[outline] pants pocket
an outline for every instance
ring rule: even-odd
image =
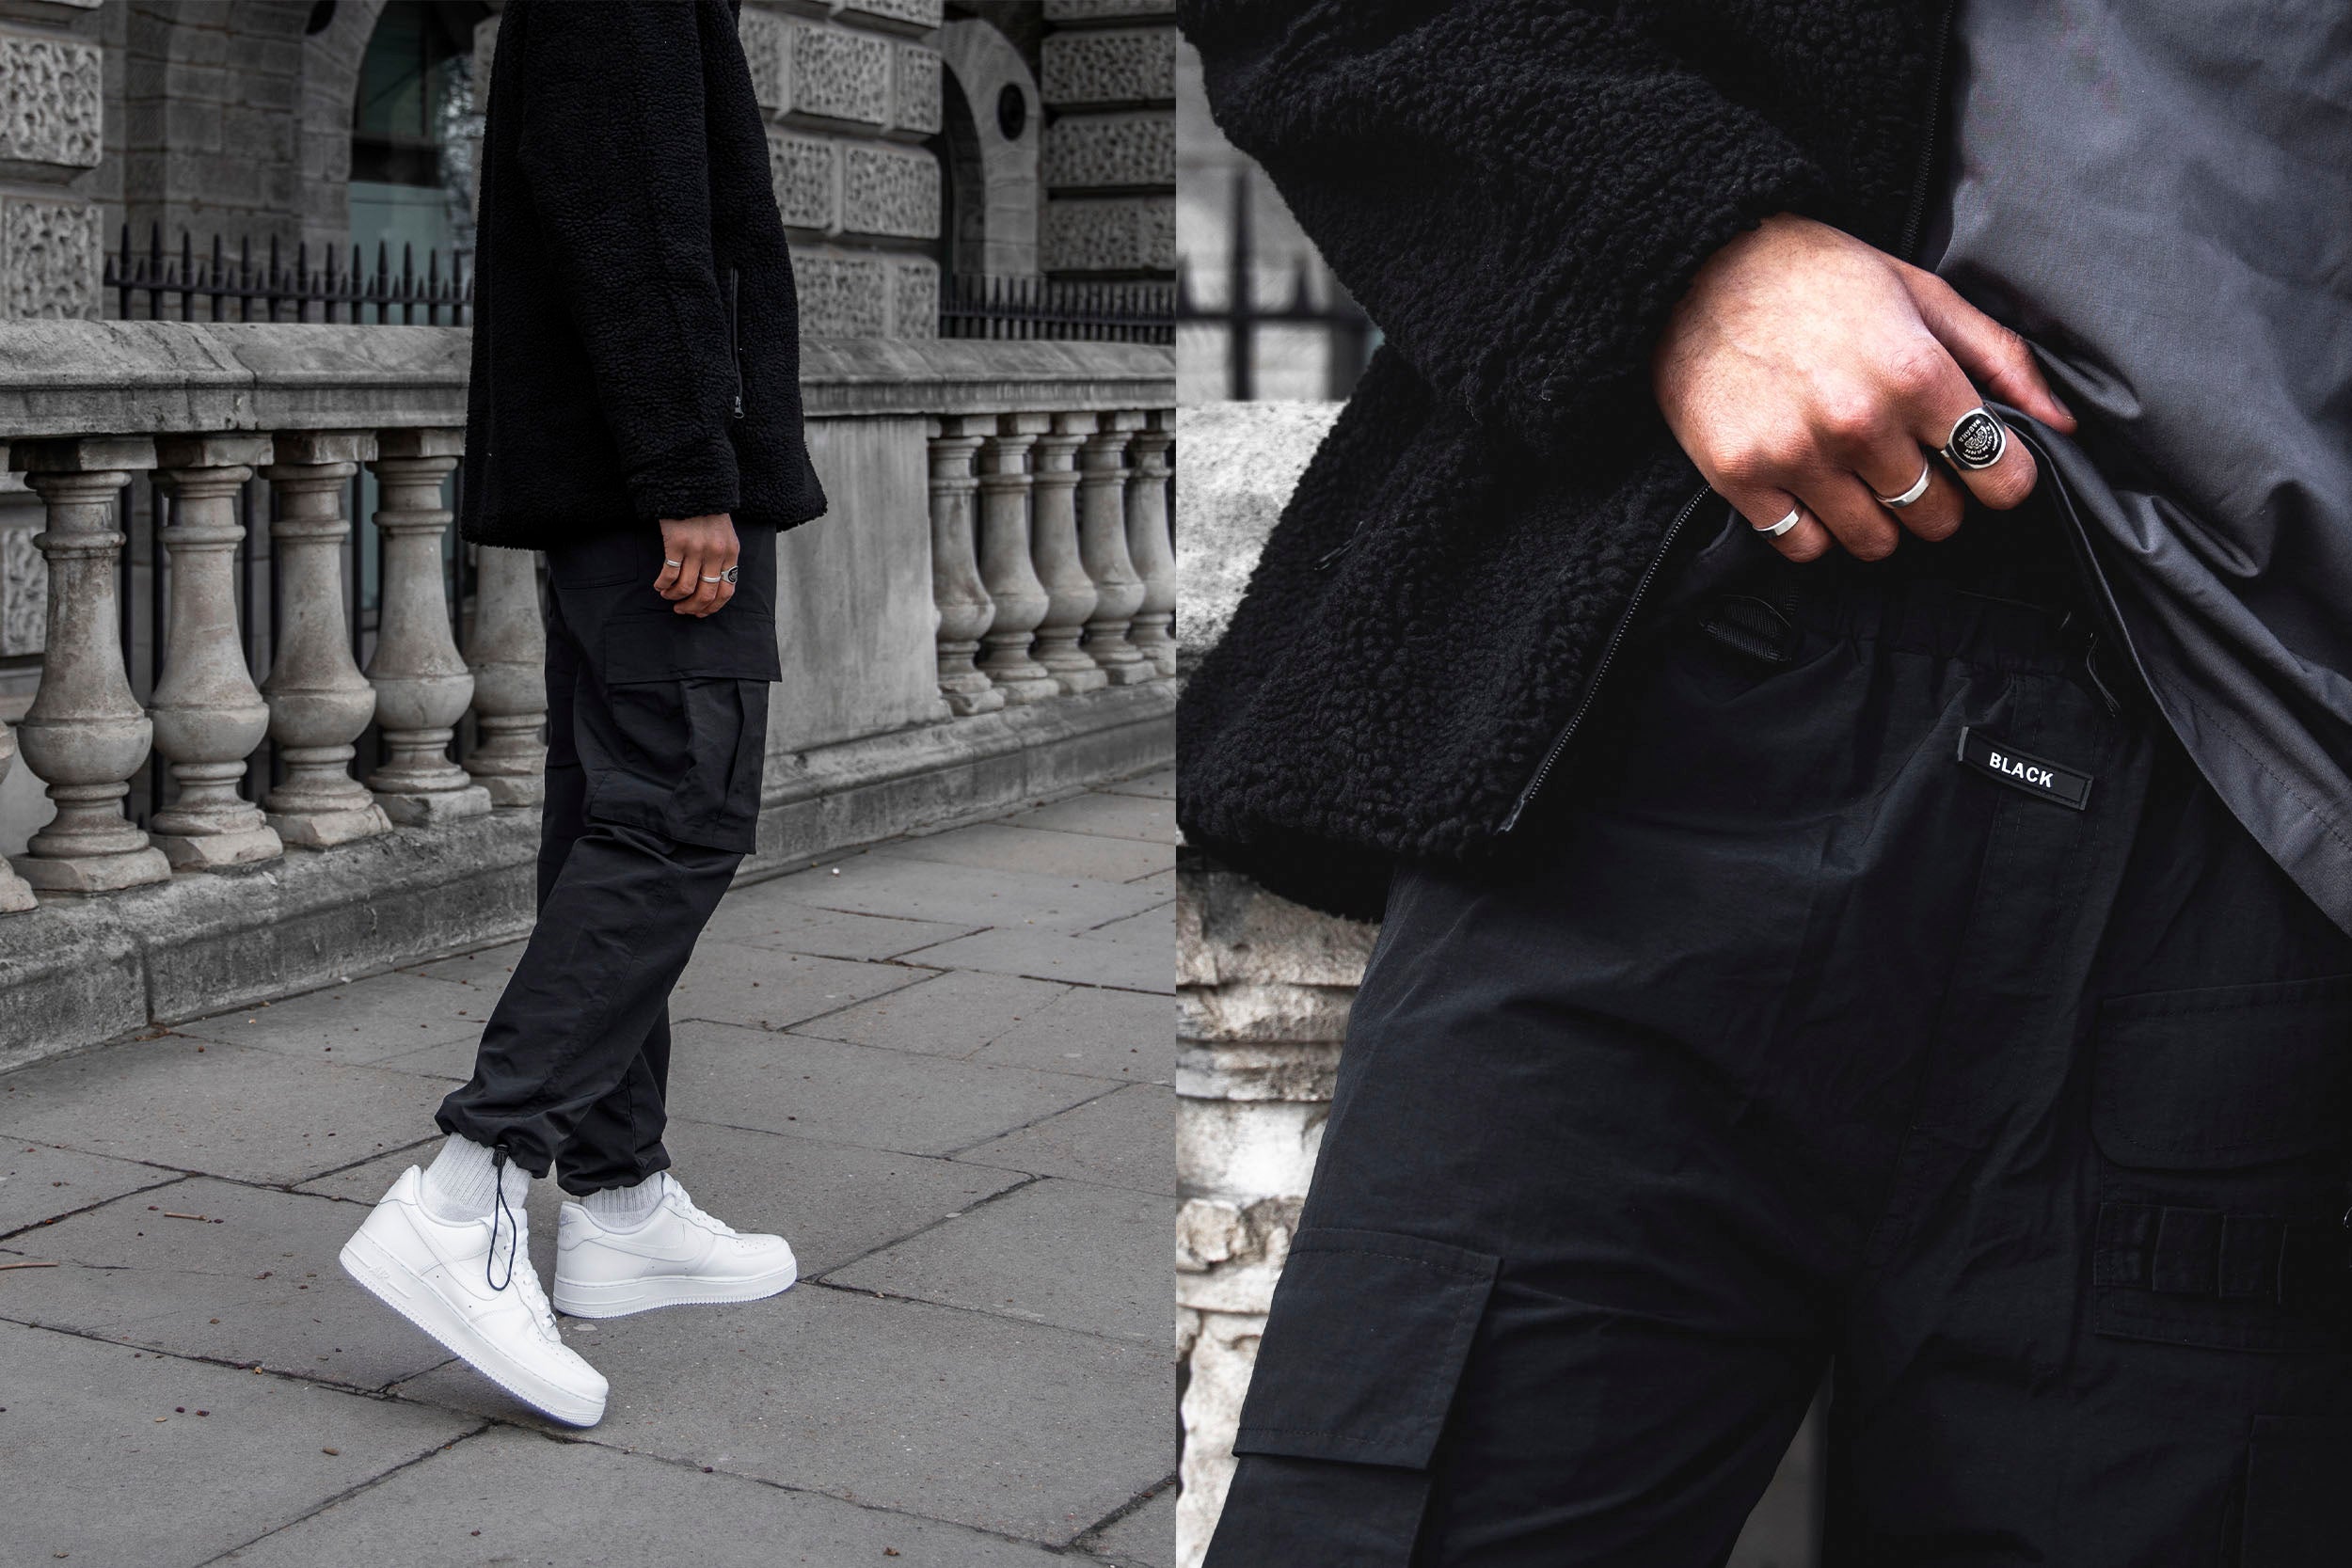
[[[1297,1236],[1283,1270],[1232,1449],[1241,1461],[1204,1568],[1243,1568],[1344,1563],[1361,1568],[1404,1568],[1411,1557],[1430,1488],[1432,1462],[1500,1262],[1496,1257],[1392,1233],[1310,1228]]]
[[[2260,1416],[2256,1418],[2249,1445],[2239,1553],[2232,1561],[2239,1568],[2342,1568],[2352,1534],[2352,1509],[2344,1500],[2344,1477],[2352,1474],[2352,1421]]]
[[[2092,1274],[2092,1329],[2114,1338],[2261,1352],[2328,1352],[2347,1347],[2346,1115],[2352,1096],[2352,975],[2148,994],[2109,1000],[2099,1018],[2090,1127],[2101,1160]]]
[[[703,621],[675,616],[614,618],[606,625],[596,657],[598,679],[576,700],[575,727],[589,784],[585,813],[591,819],[639,826],[682,843],[748,854],[755,846],[768,714],[768,686],[779,673],[772,619],[744,614],[732,606]],[[598,699],[583,713],[583,697]]]

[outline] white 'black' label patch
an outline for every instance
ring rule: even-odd
[[[2078,811],[2086,808],[2093,780],[2090,776],[2044,759],[2014,750],[1968,727],[1961,731],[1958,760],[2014,787]]]

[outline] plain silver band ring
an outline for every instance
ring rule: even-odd
[[[706,582],[733,582],[738,580],[739,567],[730,566],[718,576],[705,576],[700,579]]]
[[[665,560],[663,564],[667,567],[678,567],[682,566],[682,562],[674,560]]]
[[[1874,498],[1880,505],[1893,511],[1899,511],[1915,503],[1924,496],[1931,484],[1932,474],[1932,461],[1924,461],[1920,475],[1909,488],[1895,497],[1878,496]]]
[[[1756,525],[1756,531],[1768,537],[1777,538],[1796,527],[1803,517],[1803,507],[1792,508],[1789,513],[1776,523],[1770,525]]]

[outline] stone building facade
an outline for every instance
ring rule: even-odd
[[[1083,279],[1170,278],[1174,254],[1174,0],[745,0],[740,30],[770,129],[776,195],[793,242],[810,336],[920,337],[934,332],[942,270]],[[113,315],[100,287],[102,254],[128,228],[139,245],[158,227],[170,246],[186,231],[199,245],[305,247],[312,261],[351,245],[354,111],[371,45],[411,0],[0,0],[0,320]],[[432,25],[446,30],[474,16],[467,90],[485,82],[500,0],[435,5]]]

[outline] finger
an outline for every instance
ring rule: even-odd
[[[1719,483],[1715,487],[1749,525],[1762,532],[1795,510],[1803,511],[1794,496],[1769,486],[1736,486],[1729,488]],[[1789,530],[1777,535],[1766,534],[1766,542],[1788,559],[1801,562],[1817,560],[1830,549],[1835,542],[1815,517],[1807,513]]]
[[[681,605],[681,609],[698,618],[707,616],[719,607],[721,590],[726,587],[723,580],[707,580],[718,578],[722,570],[716,552],[711,552],[703,557],[694,594]]]
[[[1917,440],[1905,432],[1895,431],[1854,460],[1855,476],[1872,492],[1873,499],[1902,527],[1924,540],[1936,541],[1948,537],[1960,528],[1964,513],[1964,489],[1940,461],[1922,450]],[[1927,489],[1901,508],[1887,506],[1882,498],[1899,498],[1914,489],[1924,477]]]
[[[2010,510],[2023,503],[2032,493],[2038,482],[2038,467],[2029,450],[2005,429],[2000,458],[1987,468],[1963,468],[1944,456],[1938,465],[1955,475],[1979,502],[1996,510]],[[1968,404],[1956,407],[1947,420],[1941,413],[1931,417],[1928,432],[1922,434],[1922,440],[1940,449],[1949,440],[1955,423],[1973,410]]]
[[[1879,561],[1893,553],[1899,545],[1901,531],[1892,515],[1879,504],[1868,487],[1849,470],[1821,470],[1798,483],[1798,498],[1811,515],[1818,517],[1838,545],[1862,561]]]
[[[681,541],[669,557],[679,562],[679,566],[674,570],[664,567],[672,580],[661,592],[664,598],[674,601],[684,599],[691,594],[700,557],[700,547],[692,541]]]
[[[2076,420],[2051,389],[2026,340],[1975,308],[1942,279],[1914,267],[1904,275],[1923,321],[1965,373],[1979,387],[1991,395],[2059,430],[2071,433],[2078,427]]]
[[[681,575],[682,562],[666,554],[663,564],[654,582],[654,590],[664,598],[673,597],[672,591]]]

